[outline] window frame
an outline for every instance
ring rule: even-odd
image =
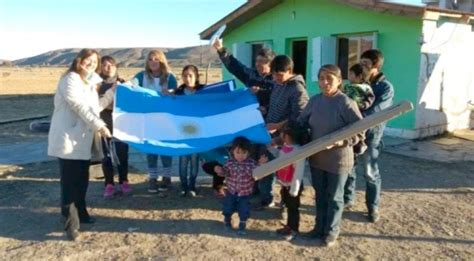
[[[361,54],[366,50],[361,50],[361,40],[366,37],[371,40],[371,47],[368,49],[376,49],[377,47],[378,35],[378,31],[370,31],[366,32],[348,33],[335,34],[332,36],[336,38],[336,63],[341,70],[343,79],[347,81],[349,68],[353,65],[350,61],[350,43],[351,39],[357,38],[358,45],[357,48],[356,63],[360,62],[360,58]],[[344,38],[348,39],[347,52],[348,57],[346,59],[347,64],[347,68],[344,68],[341,64],[341,49],[341,44],[340,40]]]

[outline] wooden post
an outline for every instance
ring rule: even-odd
[[[276,159],[258,167],[253,172],[253,176],[255,180],[261,179],[290,164],[298,160],[306,158],[323,150],[328,146],[333,144],[338,141],[346,139],[372,127],[394,118],[413,109],[413,105],[407,100],[383,110],[375,113],[365,118],[343,128],[334,132],[330,133],[303,146],[298,150],[284,155]]]

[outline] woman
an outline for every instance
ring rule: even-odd
[[[91,158],[102,159],[102,154],[99,134],[104,137],[112,137],[106,125],[99,115],[100,111],[105,108],[112,102],[114,94],[114,87],[110,90],[99,100],[96,88],[101,79],[95,72],[100,66],[100,59],[97,51],[89,49],[83,49],[78,54],[67,71],[60,79],[54,99],[54,108],[48,140],[48,155],[59,158],[59,166],[61,189],[61,212],[65,222],[68,239],[75,240],[78,235],[79,223],[91,223],[95,221],[87,212],[85,199],[89,180],[89,167]]]
[[[116,165],[119,179],[119,183],[117,189],[119,193],[124,195],[132,193],[132,189],[128,181],[128,155],[129,147],[126,143],[116,140],[107,138],[103,140],[102,144],[103,144],[104,157],[102,161],[102,169],[105,179],[105,188],[103,196],[106,200],[114,197],[116,190],[114,184],[114,165]],[[100,75],[103,80],[98,89],[99,97],[102,97],[109,89],[114,87],[118,83],[122,83],[125,81],[118,76],[116,60],[110,56],[104,56],[101,60],[101,70]],[[100,114],[101,119],[103,119],[111,133],[113,130],[112,103],[109,107],[104,109]]]
[[[156,91],[163,95],[167,95],[177,87],[177,81],[174,75],[172,74],[166,58],[163,52],[159,50],[151,50],[148,55],[145,64],[145,70],[138,73],[130,82],[135,83],[142,87]],[[163,168],[162,174],[163,178],[159,186],[157,182],[158,176],[158,166],[157,162],[159,155],[147,154],[147,160],[149,176],[149,181],[148,192],[153,193],[157,193],[160,191],[166,191],[171,183],[171,175],[172,157],[168,156],[160,156]]]
[[[361,140],[363,135],[357,135],[357,136],[337,142],[324,150],[311,156],[309,160],[312,178],[312,184],[316,192],[316,225],[313,231],[314,236],[325,242],[326,246],[330,247],[336,244],[336,241],[339,234],[343,208],[343,202],[344,186],[348,176],[354,164],[354,159],[352,146],[356,144]],[[318,73],[318,81],[321,93],[312,97],[298,119],[299,123],[310,128],[311,132],[311,139],[315,140],[361,119],[362,116],[355,102],[339,90],[342,84],[342,78],[340,69],[334,65],[323,65]]]

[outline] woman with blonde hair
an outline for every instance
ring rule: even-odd
[[[173,90],[177,88],[177,82],[176,77],[172,74],[165,55],[161,50],[151,50],[148,54],[145,63],[145,70],[135,75],[131,82],[148,89],[154,90],[163,95],[168,95]],[[162,156],[151,154],[147,154],[147,160],[149,176],[149,182],[148,191],[151,193],[157,193],[160,191],[166,191],[171,183],[171,173],[172,157],[168,156]],[[157,162],[159,156],[161,159],[163,170],[160,172],[163,178],[159,186],[157,182],[159,172]]]
[[[90,49],[83,49],[78,54],[65,74],[61,76],[54,98],[54,109],[48,139],[48,155],[59,158],[59,166],[61,190],[61,212],[65,222],[64,225],[69,239],[75,240],[78,235],[79,223],[91,223],[95,221],[88,213],[85,200],[89,179],[89,167],[91,158],[101,160],[103,156],[101,151],[100,136],[112,137],[105,123],[100,117],[99,113],[113,101],[114,93],[114,87],[106,92],[100,100],[96,88],[102,80],[96,72],[100,66],[100,57],[97,51]]]

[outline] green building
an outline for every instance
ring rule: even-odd
[[[313,94],[318,92],[316,73],[321,65],[330,63],[339,65],[345,77],[350,66],[358,62],[362,52],[368,49],[376,48],[383,51],[385,58],[383,71],[395,87],[395,103],[404,100],[410,100],[415,106],[415,110],[389,122],[386,131],[388,135],[409,138],[420,138],[454,130],[474,127],[474,117],[468,103],[474,100],[474,34],[472,30],[474,14],[437,8],[389,3],[370,0],[250,0],[208,28],[200,34],[201,39],[209,39],[218,28],[225,24],[227,28],[223,34],[224,44],[239,60],[250,67],[253,66],[255,54],[261,47],[270,47],[278,54],[286,54],[293,58],[295,65],[295,72],[305,76],[309,92]],[[225,69],[223,73],[225,80],[233,77]]]

